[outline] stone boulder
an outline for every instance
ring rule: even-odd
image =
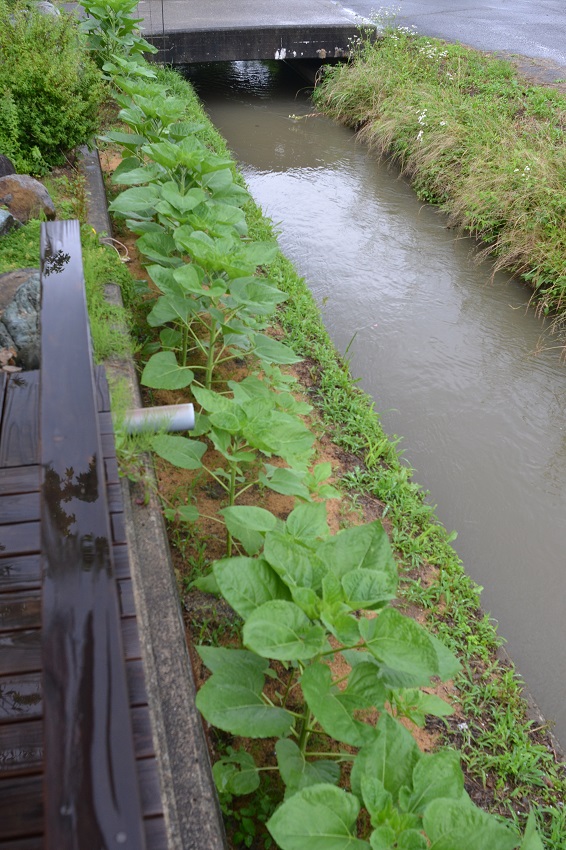
[[[55,219],[56,212],[53,202],[46,189],[40,182],[29,176],[13,174],[0,177],[0,206],[5,205],[11,214],[21,222],[25,223],[32,218],[36,218],[43,212],[48,219]]]
[[[16,169],[12,162],[7,156],[0,154],[0,177],[11,175],[16,173]]]
[[[61,12],[55,5],[47,0],[41,0],[35,4],[35,7],[39,13],[48,16],[60,16]]]
[[[27,369],[35,369],[39,367],[40,357],[39,322],[40,298],[40,277],[39,270],[29,268],[24,276],[25,280],[19,286],[11,300],[3,311],[0,322],[0,338],[2,347],[14,347],[18,355],[18,361]]]
[[[17,219],[8,211],[0,208],[0,237],[5,235],[15,228],[21,227],[21,222]]]

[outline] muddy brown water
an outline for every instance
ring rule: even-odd
[[[303,117],[314,111],[302,82],[282,63],[236,63],[195,66],[187,70],[214,122],[237,157],[254,198],[277,225],[281,247],[308,281],[336,347],[343,353],[349,345],[352,371],[375,402],[387,433],[403,435],[401,447],[447,528],[459,532],[455,547],[469,575],[483,587],[482,605],[498,622],[510,654],[545,716],[556,723],[555,731],[564,749],[566,740],[566,369],[555,341],[527,305],[529,293],[521,284],[474,261],[474,243],[447,229],[445,217],[420,202],[394,169],[377,162],[349,131],[322,117]]]

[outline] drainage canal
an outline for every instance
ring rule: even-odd
[[[418,202],[411,189],[385,164],[378,164],[348,131],[321,117],[300,118],[313,110],[300,80],[282,63],[234,63],[191,67],[188,72],[212,118],[240,162],[253,196],[280,229],[280,245],[309,283],[337,348],[352,357],[352,370],[375,401],[386,431],[403,435],[402,447],[419,483],[429,490],[443,524],[459,532],[455,545],[468,573],[483,587],[482,604],[496,618],[511,655],[544,714],[556,722],[556,734],[566,746],[566,368],[554,341],[526,305],[530,294],[520,284],[499,273],[492,282],[490,265],[473,262],[473,243],[447,229],[445,217]]]

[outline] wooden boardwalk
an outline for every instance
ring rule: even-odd
[[[89,366],[93,417],[89,420],[78,390],[64,376],[74,370],[77,357],[70,354],[55,375],[56,360],[45,349],[42,354],[43,372],[24,372],[9,376],[0,372],[0,850],[121,850],[167,850],[168,842],[144,676],[112,427],[108,387],[103,368]],[[66,341],[59,326],[46,345],[64,359]],[[63,263],[56,256],[47,286],[56,291],[55,279],[70,255],[62,255]],[[87,463],[60,463],[83,449],[83,431]],[[44,290],[44,302],[52,303],[56,316],[47,327],[58,324],[58,302]],[[89,349],[88,329],[79,336],[79,347]],[[63,386],[61,398],[51,401],[58,380]],[[89,433],[95,434],[100,456],[90,447]],[[105,504],[102,525],[91,518]]]

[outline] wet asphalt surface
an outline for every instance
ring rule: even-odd
[[[566,0],[492,0],[488,2],[473,2],[466,0],[403,0],[378,4],[373,0],[342,0],[342,4],[360,15],[369,17],[381,5],[387,9],[399,8],[395,20],[395,26],[415,26],[420,34],[465,44],[481,50],[511,54],[542,60],[550,68],[565,70],[561,77],[566,77]]]

